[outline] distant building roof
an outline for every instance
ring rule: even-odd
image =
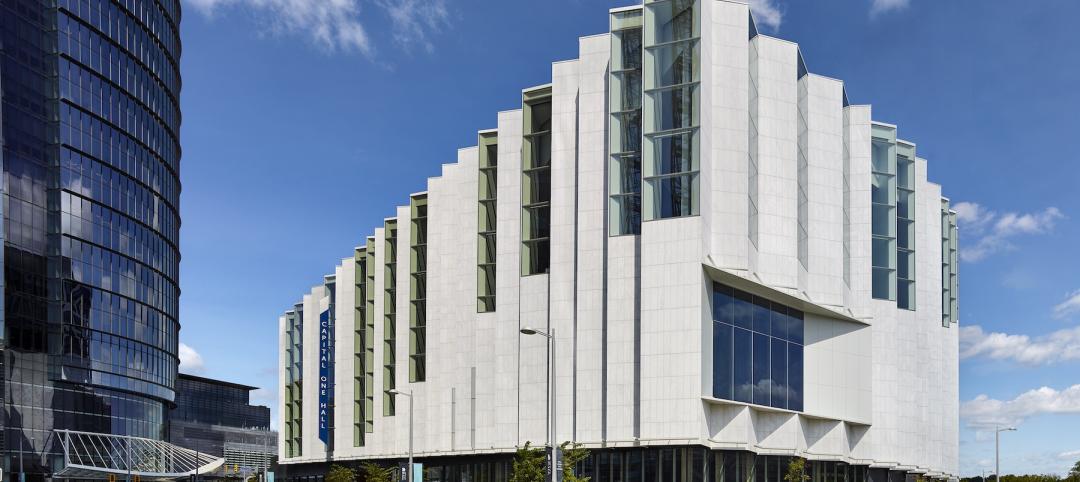
[[[179,373],[177,378],[190,380],[205,383],[236,388],[249,390],[249,391],[258,389],[259,387],[250,386],[237,383],[214,379],[189,374]]]

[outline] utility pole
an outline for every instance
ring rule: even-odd
[[[1016,428],[1012,427],[1001,428],[1000,426],[995,429],[995,482],[1000,482],[1000,433],[1004,431],[1016,431]]]

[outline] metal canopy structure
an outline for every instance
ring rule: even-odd
[[[149,480],[172,480],[197,474],[207,474],[217,469],[224,463],[224,459],[161,441],[137,437],[63,430],[55,430],[64,452],[64,467],[52,475],[57,478],[106,479],[111,475],[119,477],[135,476]]]

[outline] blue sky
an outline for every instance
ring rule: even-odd
[[[606,9],[631,3],[593,0],[501,1],[457,0],[183,0],[183,120],[181,312],[184,370],[265,387],[255,398],[275,409],[277,318],[410,193],[424,189],[425,179],[456,158],[456,148],[474,144],[476,130],[495,127],[496,112],[518,107],[521,88],[550,81],[550,62],[576,57],[577,37],[606,31]],[[1076,248],[1080,235],[1080,152],[1071,143],[1080,131],[1080,61],[1074,29],[1080,3],[1070,0],[752,0],[762,32],[798,42],[811,72],[845,80],[851,102],[873,104],[874,119],[899,125],[899,136],[917,143],[920,156],[930,160],[930,176],[960,210],[963,260],[961,270],[961,472],[968,476],[993,467],[993,437],[980,428],[997,422],[1017,425],[1020,431],[1003,435],[1002,472],[1065,472],[1080,456],[1080,255]]]

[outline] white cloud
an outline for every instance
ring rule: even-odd
[[[448,23],[449,16],[444,0],[376,0],[377,4],[386,10],[393,23],[395,40],[406,50],[410,49],[413,44],[418,44],[430,53],[435,48],[428,38],[428,32],[437,32]]]
[[[976,429],[985,429],[997,426],[1017,426],[1030,417],[1045,414],[1080,414],[1080,383],[1060,391],[1047,387],[1027,391],[1012,400],[1004,401],[989,398],[986,394],[982,394],[969,401],[962,403],[960,407],[961,418],[965,419],[969,427]]]
[[[952,206],[952,209],[956,211],[958,222],[964,225],[965,229],[977,231],[982,231],[988,222],[994,218],[995,214],[979,204],[971,202],[959,202]]]
[[[248,12],[258,20],[267,24],[269,32],[276,35],[303,35],[327,52],[360,53],[370,57],[375,53],[375,46],[366,29],[361,14],[361,0],[184,0],[195,9],[206,16],[213,16],[228,7]],[[396,41],[406,48],[417,42],[430,52],[434,48],[427,36],[448,24],[448,12],[444,0],[375,0],[374,5],[383,10],[391,18],[393,35]]]
[[[965,359],[980,357],[996,360],[1009,360],[1029,365],[1048,364],[1076,360],[1080,360],[1080,326],[1056,331],[1048,335],[1032,338],[1026,335],[1012,335],[998,332],[986,333],[979,325],[961,327],[960,336],[960,358]]]
[[[1057,458],[1061,460],[1072,461],[1080,459],[1080,450],[1075,450],[1071,451],[1068,451],[1057,454]]]
[[[1065,300],[1057,305],[1053,309],[1053,316],[1056,318],[1065,318],[1075,314],[1080,313],[1080,290],[1077,290],[1067,295]]]
[[[774,32],[778,30],[782,22],[783,14],[776,2],[778,0],[749,0],[749,5],[754,17],[755,21],[759,24],[767,27]]]
[[[874,16],[891,11],[896,11],[904,9],[910,4],[910,0],[871,0],[871,8],[870,12],[871,16]]]
[[[976,203],[966,202],[959,202],[952,207],[957,213],[957,220],[962,229],[960,257],[965,261],[974,262],[984,259],[997,252],[1014,248],[1009,239],[1019,235],[1043,234],[1052,231],[1057,221],[1066,217],[1057,207],[1049,207],[1041,211],[1032,213],[1011,213],[999,214]],[[966,242],[964,236],[970,236],[973,242]]]
[[[200,354],[193,348],[181,342],[179,345],[179,356],[180,362],[179,371],[194,374],[202,373],[205,369],[204,361]]]

